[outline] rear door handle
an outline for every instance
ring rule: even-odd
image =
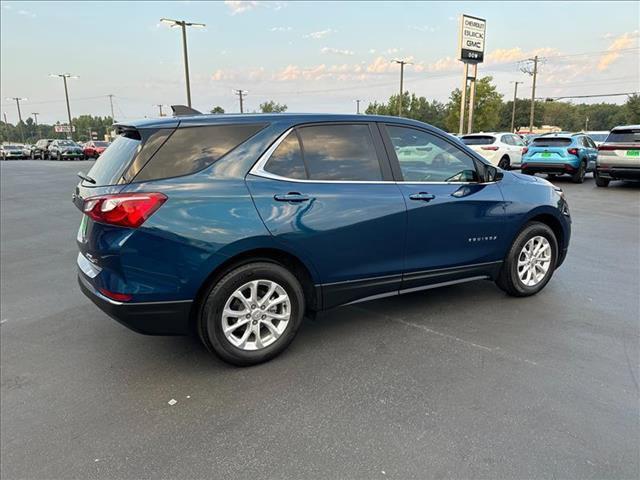
[[[434,194],[432,194],[424,192],[418,192],[420,193],[415,193],[408,196],[412,200],[419,200],[428,202],[436,198]]]
[[[274,200],[282,202],[304,202],[309,200],[310,198],[309,196],[296,192],[290,192],[286,194],[278,194],[274,195]]]

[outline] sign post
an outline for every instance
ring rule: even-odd
[[[459,134],[464,134],[464,118],[466,103],[466,97],[467,83],[470,82],[469,91],[469,116],[468,120],[467,133],[472,133],[473,127],[473,116],[475,97],[475,86],[477,75],[477,64],[483,62],[484,58],[486,25],[487,20],[463,14],[460,18],[458,54],[458,59],[464,63],[463,87],[461,93],[461,106],[460,111]],[[469,64],[473,65],[473,71],[471,76],[469,76]]]

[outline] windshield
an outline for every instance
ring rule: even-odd
[[[538,137],[532,141],[532,145],[542,147],[546,146],[549,147],[560,147],[570,145],[572,142],[572,140],[568,138],[558,137]]]
[[[487,136],[462,136],[461,141],[467,145],[487,145],[491,144],[495,142],[495,137],[486,135]]]
[[[101,141],[97,141],[93,144],[97,147],[105,147],[105,148],[109,146],[109,143],[107,142]]]
[[[640,129],[618,129],[611,132],[605,141],[608,143],[640,143]]]
[[[3,148],[7,150],[20,150],[21,148],[20,146],[14,145],[4,145]]]
[[[78,145],[74,142],[69,140],[60,140],[62,141],[58,141],[58,145],[63,146],[76,146]]]
[[[88,176],[95,180],[95,186],[99,186],[117,184],[125,170],[137,152],[141,144],[140,140],[130,138],[123,136],[118,136],[105,152],[101,155],[88,173]]]
[[[598,142],[604,142],[606,139],[608,135],[608,133],[600,133],[596,134],[587,134],[593,141]]]

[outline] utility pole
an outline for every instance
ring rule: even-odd
[[[518,85],[524,83],[520,81],[513,81],[514,87],[514,93],[512,110],[511,127],[511,133],[514,133],[515,129],[515,122],[516,102]]]
[[[49,77],[60,77],[63,79],[64,85],[66,102],[67,110],[69,125],[69,138],[73,141],[73,130],[72,119],[70,109],[69,98],[68,94],[67,79],[70,78],[79,78],[75,76],[68,73],[61,74],[50,74]]]
[[[537,76],[538,68],[538,64],[541,59],[537,55],[532,58],[526,60],[527,64],[521,67],[521,71],[530,75],[533,77],[532,86],[531,102],[530,111],[530,119],[529,132],[533,133],[534,118],[535,104],[535,93]],[[531,68],[531,61],[533,65]]]
[[[586,116],[585,121],[585,129],[583,130],[588,131],[589,120],[589,116]]]
[[[7,100],[14,100],[16,103],[19,121],[18,122],[18,129],[20,130],[20,134],[22,142],[24,143],[25,138],[23,129],[21,112],[20,105],[20,101],[22,101],[26,100],[26,98],[14,97],[8,97]]]
[[[36,136],[39,136],[38,122],[38,118],[39,112],[31,112],[31,116],[32,114],[34,118],[35,126]]]
[[[243,113],[243,97],[248,94],[248,91],[238,89],[232,91],[237,95],[238,95],[239,99],[240,113]]]
[[[360,114],[360,104],[361,100],[360,99],[356,99],[355,101],[357,106],[357,110],[356,113],[359,114]]]
[[[6,124],[8,124],[6,112],[3,112],[4,122]]]
[[[112,120],[112,125],[115,121],[114,116],[113,102],[113,99],[114,95],[112,94],[108,94],[107,96],[109,97],[110,105],[111,116]]]
[[[401,117],[402,115],[402,110],[403,88],[403,80],[404,66],[413,64],[407,61],[395,59],[391,61],[400,65],[400,87],[398,103],[399,103],[398,112],[398,116]]]
[[[171,27],[180,27],[182,31],[183,51],[185,74],[187,100],[187,104],[190,108],[192,106],[191,97],[189,73],[188,56],[187,44],[186,27],[204,28],[207,25],[200,23],[187,22],[183,20],[178,20],[163,18],[160,21],[171,25]]]
[[[163,106],[163,104],[156,104],[155,107],[156,105],[159,109],[159,116],[162,117],[164,116],[162,108]]]

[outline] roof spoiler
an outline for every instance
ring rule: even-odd
[[[190,107],[183,105],[172,105],[171,107],[173,112],[173,116],[185,116],[198,115],[202,115],[202,113]]]

